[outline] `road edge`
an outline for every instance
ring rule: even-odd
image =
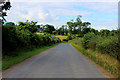
[[[105,77],[110,78],[115,78],[115,77],[103,68],[98,64],[97,64],[92,60],[88,57],[84,55],[78,50],[74,47],[73,47],[71,43],[69,44],[75,49],[88,60],[95,65],[95,66],[100,72],[104,74]]]

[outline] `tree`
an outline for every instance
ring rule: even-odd
[[[66,24],[65,26],[65,30],[64,28],[65,35],[68,35],[68,28]]]
[[[81,18],[82,16],[78,15],[77,20],[76,18],[78,28],[79,30],[79,36],[81,32],[81,30],[82,21]]]
[[[95,33],[97,35],[98,34],[98,30],[96,30],[92,28],[91,27],[91,32]]]
[[[53,25],[50,25],[46,24],[44,28],[44,32],[46,32],[52,34],[53,31],[55,31],[55,29]]]
[[[57,31],[55,31],[51,32],[55,35],[57,34]]]
[[[74,22],[73,25],[73,34],[77,34],[77,29],[76,31],[77,23],[78,22]]]
[[[11,22],[7,22],[6,25],[11,26],[15,26],[15,23]]]
[[[6,22],[6,19],[4,18],[4,16],[7,16],[7,13],[5,11],[10,10],[11,7],[11,4],[9,0],[5,2],[5,0],[0,1],[0,10],[2,10],[2,11],[0,11],[0,16],[2,16],[2,20],[0,19],[0,21],[2,21],[2,23],[4,24],[4,20]],[[6,10],[4,11],[4,10]]]
[[[83,28],[86,28],[90,25],[92,24],[89,22],[83,22],[82,24]]]
[[[60,35],[61,35],[62,28],[60,27],[61,28],[57,29],[57,34]]]
[[[37,27],[36,23],[37,25],[37,22],[32,22],[34,21],[28,22],[28,20],[25,22],[19,22],[19,25],[15,28],[18,30],[28,30],[33,33],[37,32],[38,31]]]
[[[109,35],[110,31],[106,29],[102,29],[101,31],[100,29],[100,33],[102,37],[105,36],[107,37]]]
[[[61,28],[62,28],[62,35],[64,35],[65,28],[64,30],[65,26],[63,24]]]
[[[72,33],[72,22],[67,22],[67,23],[69,30],[70,36]]]
[[[113,36],[116,34],[118,34],[118,31],[116,30],[112,30],[111,32],[110,30],[110,35]]]

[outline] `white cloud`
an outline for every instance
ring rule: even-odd
[[[59,15],[69,16],[73,16],[82,15],[82,16],[92,14],[94,12],[86,11],[82,11],[71,8],[65,8],[63,9],[59,9],[51,10],[50,12],[54,14]]]
[[[16,22],[21,21],[26,21],[27,19],[31,21],[31,20],[36,21],[38,21],[38,24],[51,24],[57,26],[58,26],[62,25],[66,23],[66,21],[69,21],[70,19],[68,20],[66,20],[61,19],[65,17],[60,17],[63,16],[68,16],[70,18],[79,15],[83,15],[81,16],[86,17],[86,15],[96,14],[97,13],[91,10],[96,10],[98,12],[102,12],[102,13],[106,12],[110,13],[112,12],[116,12],[117,9],[116,6],[117,3],[81,3],[77,2],[76,4],[75,0],[71,0],[71,2],[56,2],[57,0],[54,2],[49,2],[50,0],[47,2],[41,2],[37,0],[35,0],[32,2],[27,2],[27,0],[11,0],[12,2],[12,7],[10,11],[8,11],[8,13],[7,20],[10,21]],[[103,25],[106,26],[109,24],[117,24],[115,23],[110,21],[106,22],[102,23],[104,22],[97,22],[95,17],[95,21],[91,19],[93,19],[93,17],[90,19],[95,22],[91,23],[94,25],[92,26],[98,26],[96,25],[103,26]],[[92,9],[90,10],[81,10],[73,8],[75,6],[76,6],[80,8],[80,7],[84,7],[88,9]],[[67,0],[65,0],[65,1],[69,1]],[[62,1],[64,1],[62,0],[60,0]],[[59,16],[60,14],[61,16]],[[88,18],[90,18],[89,16]],[[34,2],[35,1],[37,2]]]
[[[117,27],[109,26],[110,27],[106,26],[92,26],[93,28],[100,31],[101,30],[103,29],[114,30],[112,29],[117,30]]]
[[[24,21],[28,20],[33,21],[31,20],[36,21],[38,21],[44,23],[50,23],[54,22],[54,23],[58,21],[59,23],[60,21],[60,17],[56,15],[72,16],[81,15],[85,15],[92,14],[92,12],[86,11],[82,11],[76,10],[70,7],[68,6],[70,5],[66,6],[65,4],[58,3],[56,4],[60,4],[59,5],[56,9],[54,4],[56,3],[50,3],[51,4],[47,3],[35,3],[34,4],[29,2],[29,3],[14,2],[12,3],[12,7],[11,9],[8,13],[7,20],[12,21],[16,21],[16,22],[20,21]],[[46,7],[50,7],[51,8],[46,8]],[[42,4],[42,6],[40,5]]]

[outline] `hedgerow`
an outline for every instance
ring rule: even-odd
[[[88,48],[88,44],[90,40],[94,37],[95,37],[95,35],[92,31],[91,33],[88,33],[84,35],[84,38],[83,36],[81,43],[82,41],[82,45],[86,50]]]
[[[38,35],[34,33],[32,33],[36,30],[37,32],[36,28],[33,28],[35,30],[32,30],[32,25],[34,27],[36,27],[34,22],[31,23],[27,22],[28,23],[21,22],[20,24],[16,26],[14,25],[3,25],[2,28],[3,39],[2,37],[3,43],[3,56],[6,55],[16,55],[10,52],[13,52],[20,49],[28,49],[40,47],[53,44],[61,42],[62,41],[58,38],[52,37],[49,35]],[[22,28],[22,26],[23,24],[24,25],[23,27],[25,28]],[[30,29],[29,27],[30,24]]]

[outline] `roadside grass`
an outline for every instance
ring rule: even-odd
[[[97,51],[93,51],[89,49],[87,49],[87,50],[82,47],[81,42],[81,38],[77,39],[75,39],[68,42],[71,43],[72,46],[74,47],[80,52],[84,55],[91,59],[93,61],[97,64],[104,68],[106,70],[113,75],[114,75],[115,78],[119,77],[119,69],[118,71],[119,68],[118,67],[120,64],[118,60],[112,57],[107,54],[103,54]]]
[[[30,58],[30,57],[39,53],[53,47],[58,45],[59,44],[61,43],[57,43],[49,46],[45,46],[40,48],[36,48],[30,51],[23,51],[15,52],[19,54],[18,56],[10,57],[11,56],[6,56],[2,61],[2,70],[4,70],[12,66],[13,65],[23,61],[28,58]]]
[[[69,36],[59,35],[55,35],[55,37],[57,37],[61,39],[62,42],[64,38],[65,39]]]

